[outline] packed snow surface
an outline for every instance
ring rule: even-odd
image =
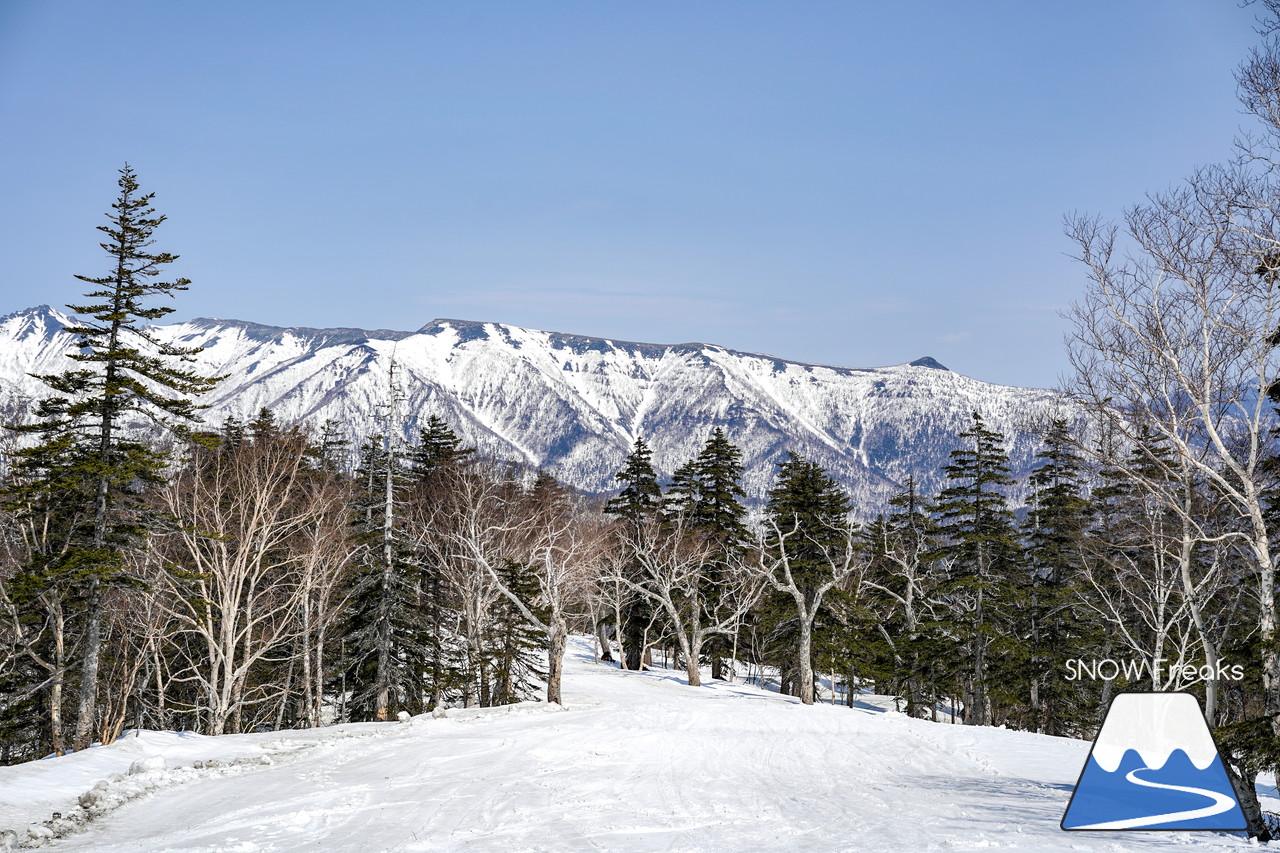
[[[146,732],[82,754],[0,769],[0,827],[17,830],[17,843],[43,844],[46,849],[116,853],[191,851],[771,851],[1091,850],[1244,849],[1247,839],[1214,833],[1065,833],[1058,826],[1090,746],[1082,741],[916,720],[888,710],[811,706],[746,685],[718,682],[692,689],[672,670],[636,674],[593,662],[589,639],[572,644],[565,679],[565,708],[532,702],[507,708],[449,711],[443,720],[426,715],[403,722],[338,726],[313,731],[216,737]],[[44,825],[53,810],[69,814],[77,805],[95,816],[79,828]]]

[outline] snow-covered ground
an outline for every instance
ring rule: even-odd
[[[1245,839],[1210,833],[1064,833],[1058,825],[1088,751],[1088,743],[1017,732],[929,723],[877,709],[800,705],[794,700],[748,686],[717,683],[691,690],[675,672],[628,673],[592,661],[590,640],[574,640],[565,678],[566,708],[535,703],[485,710],[451,710],[443,720],[426,716],[399,723],[349,725],[302,732],[213,737],[147,732],[86,753],[0,769],[0,829],[16,830],[15,846],[27,843],[33,822],[36,835],[56,834],[43,849],[111,853],[179,851],[772,851],[1085,850],[1233,849],[1253,846]],[[65,815],[51,830],[43,826],[55,810]],[[86,808],[95,816],[73,829]]]

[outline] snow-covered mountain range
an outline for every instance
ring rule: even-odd
[[[197,356],[199,370],[227,377],[201,401],[209,406],[205,420],[216,425],[232,415],[245,420],[265,406],[284,422],[304,422],[318,428],[327,419],[337,420],[352,441],[385,430],[390,415],[411,439],[430,415],[439,414],[483,453],[545,469],[571,484],[593,492],[606,492],[635,438],[642,435],[655,450],[655,466],[667,475],[697,451],[717,425],[742,449],[748,494],[759,499],[771,484],[776,464],[791,450],[818,462],[849,487],[862,514],[870,514],[912,474],[927,495],[942,484],[940,469],[976,410],[991,427],[1004,433],[1015,472],[1029,469],[1038,446],[1037,427],[1064,405],[1056,392],[996,385],[959,375],[928,357],[888,367],[852,368],[808,364],[701,343],[654,345],[534,330],[501,324],[439,319],[414,332],[382,330],[282,328],[232,320],[197,319],[152,328],[157,340],[205,350]],[[48,391],[31,373],[55,373],[74,363],[65,357],[75,344],[65,329],[72,318],[45,305],[0,317],[0,413],[10,420]],[[393,367],[397,402],[392,407]]]

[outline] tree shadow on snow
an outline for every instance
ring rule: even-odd
[[[958,807],[954,817],[944,816],[942,820],[953,821],[955,830],[1005,832],[1009,824],[1058,828],[1075,786],[1069,783],[1048,783],[1032,779],[1005,776],[976,778],[925,776],[903,779],[911,786],[921,791],[936,790]],[[981,806],[976,812],[972,806]]]

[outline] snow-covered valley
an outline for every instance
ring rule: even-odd
[[[716,682],[693,689],[674,671],[626,672],[593,661],[590,640],[574,639],[567,659],[565,708],[535,702],[495,709],[449,710],[446,717],[222,737],[146,732],[85,753],[0,768],[0,825],[15,848],[44,835],[43,849],[111,853],[186,851],[717,851],[1137,850],[1249,848],[1248,840],[1216,833],[1064,833],[1058,825],[1090,746],[1082,741],[916,720],[870,707],[812,706],[747,685]]]

